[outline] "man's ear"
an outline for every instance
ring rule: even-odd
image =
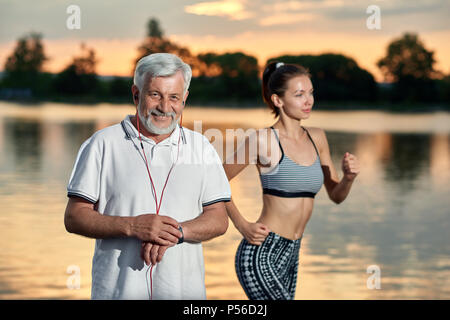
[[[139,102],[139,90],[138,88],[134,83],[131,88],[133,99],[134,104],[137,106]]]
[[[187,90],[183,98],[183,106],[185,106],[187,98],[189,94],[189,90]]]

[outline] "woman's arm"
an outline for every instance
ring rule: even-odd
[[[227,159],[223,165],[226,174],[229,182],[250,164],[261,164],[261,158],[263,162],[267,162],[267,138],[265,134],[261,135],[257,132],[252,135],[247,136],[245,140],[231,157]],[[263,223],[252,223],[246,220],[239,211],[231,196],[231,200],[225,204],[228,215],[236,228],[246,239],[250,244],[260,245],[264,240],[270,230]],[[266,139],[266,141],[261,141],[261,139]],[[240,159],[244,159],[244,161],[239,161]]]
[[[349,193],[354,180],[359,172],[359,162],[357,157],[347,152],[344,156],[342,162],[343,177],[340,181],[331,159],[329,145],[324,130],[319,128],[310,128],[310,131],[314,137],[319,150],[321,164],[324,176],[324,184],[330,199],[337,204],[341,203],[345,200]]]
[[[247,136],[246,136],[244,141],[239,145],[237,149],[233,154],[233,155],[226,159],[223,167],[229,181],[230,181],[242,171],[250,164],[256,164],[258,160],[258,152],[261,148],[258,140],[259,134],[256,132]],[[248,223],[243,217],[235,205],[232,197],[230,202],[226,203],[226,207],[228,215],[237,229],[240,231],[242,227]]]
[[[349,193],[354,180],[359,172],[359,163],[357,158],[352,154],[346,152],[344,156],[342,161],[342,165],[343,177],[340,182],[333,191],[333,195],[336,203],[340,203],[345,200]]]

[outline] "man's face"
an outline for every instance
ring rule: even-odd
[[[148,132],[155,134],[167,134],[172,132],[176,125],[184,107],[183,103],[187,97],[188,91],[183,97],[184,85],[184,81],[181,70],[174,75],[165,77],[156,77],[152,79],[149,75],[146,76],[142,90],[138,92],[139,98],[137,106],[140,119]]]

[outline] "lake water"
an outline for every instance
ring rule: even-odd
[[[371,111],[316,111],[301,125],[321,127],[326,131],[334,163],[341,178],[340,163],[345,152],[349,151],[360,159],[361,171],[348,198],[339,205],[331,203],[323,186],[316,198],[313,214],[306,228],[302,241],[296,299],[450,299],[450,187],[450,114],[444,112],[425,114],[399,114]],[[0,244],[0,299],[90,299],[91,263],[95,240],[67,233],[62,222],[67,201],[66,187],[79,147],[93,132],[120,121],[128,114],[134,113],[134,108],[128,105],[115,106],[102,103],[93,107],[47,103],[35,106],[23,106],[14,103],[0,102]],[[231,223],[226,235],[204,243],[207,299],[247,299],[234,272],[234,254],[242,237]],[[267,109],[242,109],[198,108],[187,106],[184,113],[183,125],[192,129],[201,120],[201,129],[206,135],[229,128],[259,128],[272,124],[273,118]],[[255,166],[250,166],[231,182],[233,196],[240,211],[250,220],[256,221],[262,205],[260,184]],[[377,274],[379,287],[374,286]]]

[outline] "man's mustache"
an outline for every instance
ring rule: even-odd
[[[174,119],[176,115],[175,112],[169,112],[165,113],[160,111],[156,109],[152,109],[150,112],[150,114],[158,116],[164,116],[169,117],[169,116],[173,118],[171,119]]]

